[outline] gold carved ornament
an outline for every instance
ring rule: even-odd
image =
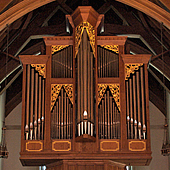
[[[119,110],[120,112],[120,101],[119,88],[119,84],[111,84],[110,83],[109,88],[114,99]]]
[[[63,49],[69,46],[70,45],[52,45],[52,54],[54,54],[54,53]]]
[[[126,79],[127,81],[130,76],[130,74],[134,74],[136,70],[137,71],[139,68],[139,67],[143,65],[144,64],[125,64],[125,81]]]
[[[62,87],[64,87],[65,90],[72,104],[73,104],[73,85],[71,84],[51,84],[51,110],[52,110],[57,99]]]
[[[46,78],[46,65],[44,64],[31,64],[32,67],[35,67],[35,70],[38,71],[39,75],[43,76],[43,78]]]
[[[98,84],[98,106],[100,102],[101,101],[108,86],[109,86],[109,88],[114,99],[119,110],[120,112],[120,104],[119,89],[119,85],[117,84]]]
[[[106,90],[107,86],[106,84],[98,84],[98,106],[100,102],[101,101]]]
[[[119,52],[119,46],[117,45],[101,45],[101,47],[102,47],[109,50],[114,52],[118,54]]]
[[[90,23],[86,22],[82,22],[81,24],[76,27],[75,36],[75,58],[78,52],[78,50],[81,40],[81,39],[84,29],[88,30],[87,31],[88,37],[89,35],[90,44],[92,48],[94,56],[95,56],[95,31],[93,27]]]

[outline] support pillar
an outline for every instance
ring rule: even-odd
[[[2,131],[3,123],[5,119],[5,107],[6,95],[6,91],[5,91],[1,94],[0,95],[0,140],[1,142],[2,135]],[[3,170],[3,160],[1,157],[0,162],[0,170]]]

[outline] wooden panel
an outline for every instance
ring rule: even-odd
[[[95,165],[95,170],[104,170],[104,165]]]
[[[129,64],[134,63],[143,63],[147,64],[151,56],[150,54],[139,54],[135,55],[135,58],[134,55],[127,54],[123,54],[121,55],[124,62],[124,63],[128,64],[129,62]]]
[[[146,149],[146,141],[129,141],[129,150],[132,151],[145,151]]]
[[[77,170],[76,165],[69,165],[68,168],[68,170]]]
[[[118,151],[119,149],[119,141],[113,140],[115,141],[111,140],[106,140],[105,142],[104,140],[100,142],[100,150],[103,151]]]
[[[26,142],[26,150],[29,151],[42,151],[43,149],[43,143],[40,141],[30,141]]]
[[[52,150],[55,151],[70,151],[71,149],[71,142],[69,141],[63,141],[59,140],[61,141],[53,141],[52,144]]]
[[[124,45],[126,41],[127,37],[125,36],[97,36],[97,45]]]
[[[84,165],[77,165],[77,170],[86,170],[86,166]]]

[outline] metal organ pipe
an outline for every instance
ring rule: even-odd
[[[146,106],[145,101],[145,90],[144,77],[144,73],[143,66],[140,66],[138,70],[133,73],[133,75],[127,80],[126,81],[126,93],[127,99],[126,97],[127,107],[127,129],[128,129],[127,133],[128,138],[132,138],[138,139],[136,138],[143,139],[141,138],[146,139],[146,127],[145,120],[146,116],[145,109]],[[133,80],[133,84],[132,86],[132,82]],[[132,89],[133,86],[133,91]],[[130,113],[129,111],[130,109]],[[129,129],[130,127],[130,131]]]
[[[37,109],[38,105],[37,107],[37,102],[35,102],[35,110],[34,123],[34,138],[36,141],[37,137]],[[35,76],[35,101],[39,101],[37,100],[38,98],[38,73],[36,73]]]
[[[142,112],[143,126],[143,134],[144,140],[146,136],[144,135],[146,135],[146,131],[145,118],[145,104],[144,95],[145,97],[144,92],[144,87],[143,72],[143,67],[140,68],[141,78],[141,88],[142,102]]]
[[[84,134],[87,134],[93,136],[94,117],[93,112],[94,102],[93,95],[93,80],[94,76],[93,71],[93,54],[91,51],[90,43],[88,39],[88,35],[86,30],[85,28],[82,36],[82,40],[80,44],[79,49],[77,56],[77,84],[78,82],[77,89],[77,132],[78,136],[80,136]],[[87,112],[87,116],[86,114]]]
[[[110,94],[109,90],[107,90],[104,95],[103,98],[100,103],[98,107],[99,111],[99,138],[102,139],[102,138],[107,139],[119,139],[120,137],[120,113],[118,109],[112,96],[110,96]]]
[[[29,101],[30,95],[29,97],[30,91],[30,65],[27,65],[27,76],[26,74],[27,78],[27,91],[26,106],[26,124],[25,126],[26,140],[30,139],[29,138],[29,109],[30,111],[29,107],[30,99]]]
[[[45,81],[42,77],[36,70],[33,65],[31,68],[31,65],[27,65],[26,70],[26,77],[27,75],[26,82],[27,86],[26,87],[27,91],[26,96],[26,112],[25,131],[26,134],[25,139],[28,140],[42,140],[41,133],[43,137],[43,128],[44,118],[42,120],[41,115],[44,117],[44,80]],[[43,88],[41,88],[41,84],[43,84]],[[42,98],[41,96],[42,94]]]

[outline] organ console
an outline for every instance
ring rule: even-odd
[[[149,104],[147,65],[150,55],[143,54],[137,55],[124,54],[124,48],[127,37],[121,36],[97,36],[97,28],[105,15],[100,15],[91,7],[81,7],[77,8],[72,15],[65,15],[73,28],[73,36],[67,36],[43,37],[46,45],[46,55],[41,55],[37,56],[31,55],[21,55],[20,57],[23,64],[23,80],[22,103],[22,115],[21,146],[20,159],[23,165],[46,165],[48,170],[61,169],[67,170],[76,169],[81,169],[82,166],[93,169],[110,170],[116,167],[120,169],[124,169],[126,165],[148,165],[151,160],[149,114],[148,102]]]

